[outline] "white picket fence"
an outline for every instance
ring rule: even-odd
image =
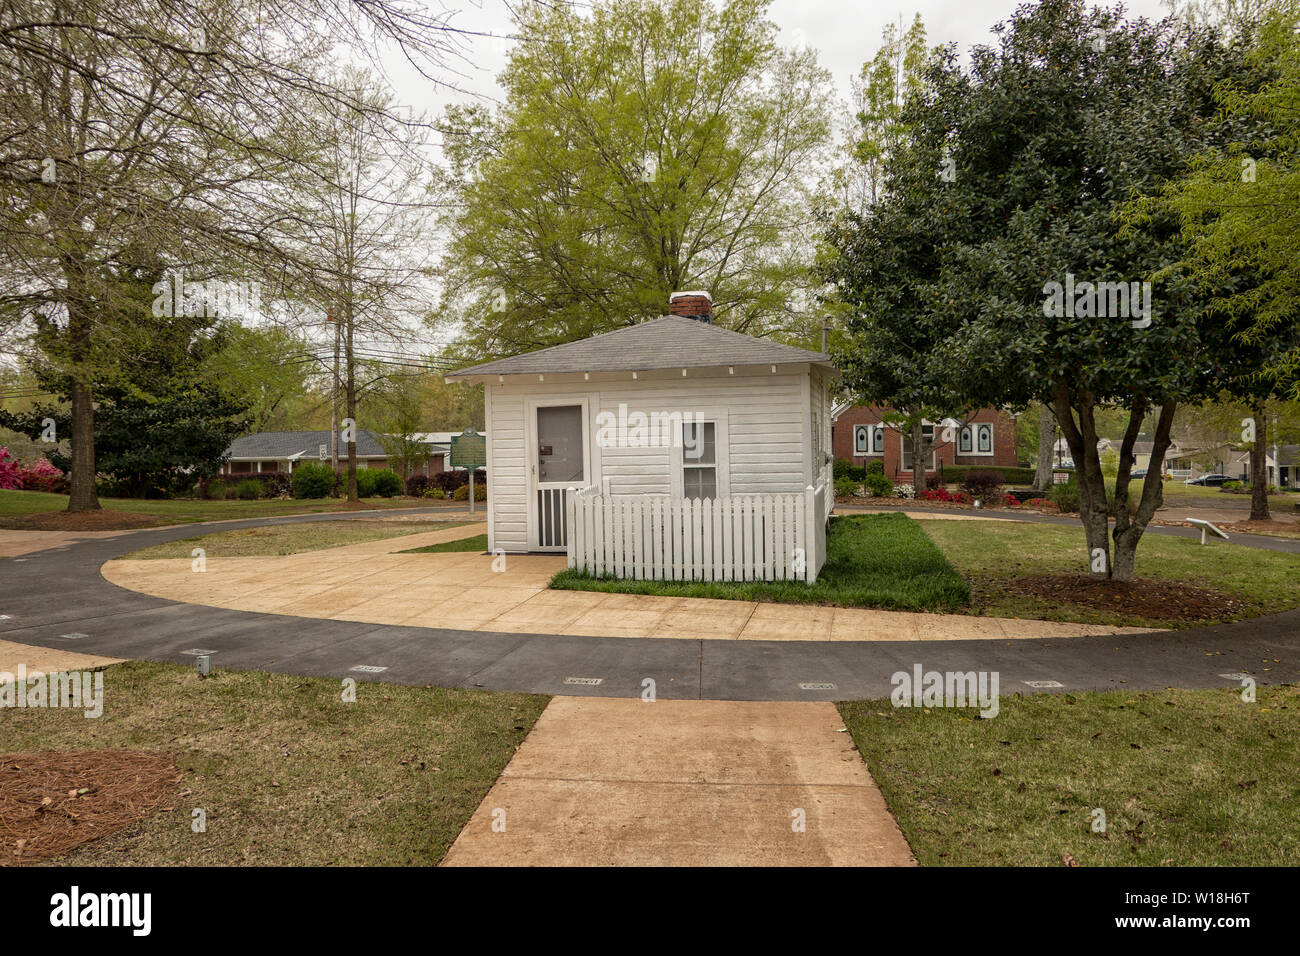
[[[575,490],[567,496],[567,566],[596,576],[687,581],[815,580],[826,560],[826,525],[833,499],[827,481],[796,494],[739,495],[715,499],[684,499],[652,495],[609,496],[596,487]]]

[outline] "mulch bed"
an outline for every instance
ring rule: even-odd
[[[11,530],[79,531],[124,530],[153,527],[172,522],[158,516],[102,509],[97,511],[79,512],[55,511],[36,514],[8,516],[0,518],[0,529]]]
[[[32,751],[0,753],[0,866],[17,865],[50,858],[139,822],[158,810],[174,806],[181,774],[167,755],[139,750],[104,749],[84,751]]]
[[[1061,603],[1080,605],[1099,610],[1138,615],[1145,618],[1191,620],[1223,617],[1249,610],[1251,605],[1239,598],[1221,592],[1176,581],[1140,579],[1129,582],[1099,580],[1083,574],[1043,574],[1016,578],[996,585],[1001,590]]]

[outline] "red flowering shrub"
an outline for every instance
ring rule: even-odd
[[[22,480],[21,471],[16,461],[6,447],[0,447],[0,489],[15,490],[22,488]]]
[[[59,490],[64,481],[64,474],[61,470],[50,463],[46,458],[42,457],[30,465],[20,469],[21,487],[26,490],[53,492]]]

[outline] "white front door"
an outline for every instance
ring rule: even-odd
[[[535,550],[564,551],[568,535],[566,503],[569,489],[580,488],[589,483],[590,461],[585,437],[587,432],[586,403],[581,401],[560,402],[537,406],[533,410],[530,476],[529,525],[530,547]]]

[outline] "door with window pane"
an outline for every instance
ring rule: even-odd
[[[536,446],[534,450],[534,548],[541,550],[559,550],[565,548],[567,542],[566,509],[567,489],[585,485],[584,415],[582,405],[538,406],[535,424]]]

